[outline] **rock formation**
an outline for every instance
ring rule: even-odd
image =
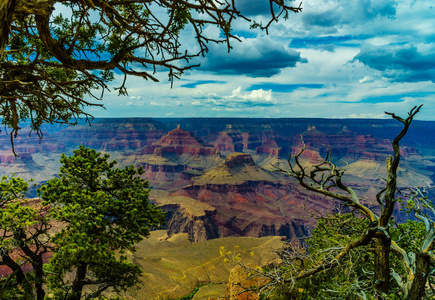
[[[223,153],[232,152],[239,152],[243,151],[244,146],[243,142],[243,138],[239,131],[233,128],[232,129],[232,125],[227,125],[225,131],[220,132],[216,140],[212,143],[216,149]]]
[[[265,170],[256,165],[250,155],[242,153],[235,153],[230,155],[219,165],[212,170],[199,177],[193,178],[190,184],[184,187],[178,194],[193,198],[208,204],[216,209],[215,223],[219,229],[221,236],[256,236],[281,235],[291,238],[303,236],[308,233],[304,222],[294,217],[304,209],[297,203],[299,197],[311,198],[306,194],[302,195],[298,190],[293,187],[285,177]]]
[[[206,144],[192,133],[184,130],[177,126],[177,128],[171,131],[160,139],[152,144],[141,149],[128,156],[125,155],[119,159],[123,164],[134,164],[139,167],[143,167],[145,171],[143,178],[149,180],[151,184],[158,185],[168,182],[181,180],[180,185],[187,183],[185,180],[192,174],[182,172],[194,171],[201,172],[217,165],[222,159],[218,150],[212,146]]]
[[[181,196],[156,196],[158,197],[152,196],[150,199],[166,213],[168,236],[170,237],[176,234],[183,233],[187,233],[191,242],[203,241],[220,237],[219,232],[213,220],[217,212],[215,208],[207,204],[194,199]]]
[[[191,241],[219,236],[236,235],[264,236],[269,235],[299,236],[313,223],[309,220],[302,222],[298,217],[306,214],[305,209],[332,210],[331,205],[321,197],[313,195],[299,188],[295,181],[267,170],[274,170],[270,163],[287,168],[288,153],[297,153],[302,147],[301,134],[307,148],[301,160],[305,167],[321,162],[329,148],[336,163],[349,165],[346,180],[368,199],[372,199],[384,182],[379,176],[385,168],[385,158],[392,153],[390,138],[401,128],[394,120],[258,119],[164,119],[131,118],[97,120],[90,126],[82,123],[74,127],[44,126],[44,139],[39,144],[39,138],[33,133],[29,139],[30,127],[24,127],[15,143],[18,159],[10,150],[10,135],[0,133],[0,171],[5,175],[15,174],[39,182],[52,178],[58,171],[61,152],[69,154],[81,144],[108,153],[122,165],[134,164],[145,168],[144,178],[149,180],[152,188],[169,191],[172,195],[185,196],[195,203],[209,204],[201,215],[192,215],[183,205],[166,203],[167,212],[174,220],[168,225],[169,232],[187,232]],[[420,184],[431,184],[435,179],[434,141],[435,123],[415,121],[401,148],[403,157],[399,170],[401,186],[412,186]]]

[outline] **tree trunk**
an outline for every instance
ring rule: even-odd
[[[77,269],[75,278],[73,282],[72,289],[72,295],[68,297],[68,300],[80,300],[81,298],[82,293],[84,285],[84,282],[83,282],[86,277],[87,269],[87,264],[83,263],[79,263]]]
[[[384,235],[384,236],[376,238],[375,243],[374,275],[374,282],[376,289],[380,295],[384,294],[388,296],[390,284],[390,261],[389,257],[391,245],[391,239]],[[378,299],[384,299],[381,295]]]
[[[36,261],[31,262],[34,269],[35,279],[35,289],[37,297],[37,300],[43,300],[45,297],[45,292],[43,288],[44,281],[43,262],[42,255],[39,255],[36,260]]]
[[[4,50],[8,42],[9,33],[10,31],[10,27],[12,22],[15,9],[17,5],[18,0],[0,0],[0,62],[2,58]]]
[[[43,288],[44,280],[45,275],[43,269],[43,257],[42,259],[43,252],[39,252],[38,249],[32,251],[29,246],[25,243],[26,235],[23,229],[14,232],[14,239],[20,244],[20,248],[23,252],[28,258],[32,266],[35,279],[35,284],[34,284],[36,295],[36,300],[43,300],[45,297],[45,292]]]
[[[25,278],[24,272],[22,270],[19,264],[16,263],[9,255],[10,254],[4,254],[2,258],[4,264],[8,266],[15,274],[18,284],[22,284],[24,282]]]
[[[421,299],[425,296],[425,292],[427,280],[430,269],[430,256],[426,253],[418,253],[416,257],[415,266],[416,266],[414,278],[409,292],[406,300],[417,300]]]

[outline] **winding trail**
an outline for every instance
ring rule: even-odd
[[[183,276],[181,277],[170,276],[171,281],[177,285],[172,289],[167,289],[156,294],[160,297],[163,294],[167,292],[172,292],[182,286],[178,283],[182,280],[186,278],[188,273],[194,270],[205,266],[211,263],[220,259],[222,259],[222,256],[218,256],[202,264],[188,269],[181,272]],[[281,240],[281,236],[274,236],[276,237],[272,238],[265,242],[259,245],[249,249],[250,250],[252,250],[263,247],[277,239]]]

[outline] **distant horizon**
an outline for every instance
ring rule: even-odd
[[[125,116],[127,117],[119,117],[109,116],[107,117],[94,117],[94,119],[89,121],[91,124],[100,120],[109,119],[116,119],[120,120],[129,119],[135,119],[139,120],[141,119],[164,120],[172,120],[195,119],[237,119],[244,120],[242,119],[255,120],[318,120],[351,120],[355,121],[362,120],[383,121],[390,122],[388,121],[398,122],[392,118],[339,118],[315,117],[222,117],[218,116],[212,117],[203,116],[193,117],[134,117]],[[51,124],[47,123],[42,126],[63,126],[67,127],[76,125],[71,125],[55,123]],[[89,123],[85,118],[78,118],[78,125],[84,125]],[[435,122],[435,120],[424,120],[416,118],[413,122]],[[30,124],[30,119],[19,123],[26,126]],[[6,127],[3,123],[0,127]],[[398,114],[398,116],[407,117],[404,115],[402,116]],[[4,130],[1,130],[1,133],[4,133]],[[0,117],[0,121],[2,120]]]
[[[332,118],[324,117],[231,117],[213,116],[207,117],[209,116],[185,117],[134,117],[136,116],[131,117],[125,116],[127,117],[115,117],[109,116],[111,117],[94,117],[94,120],[109,119],[169,119],[212,119],[266,119],[264,120],[271,119],[275,120],[284,119],[296,119],[301,120],[305,119],[334,120],[378,120],[387,121],[391,120],[397,122],[392,118],[388,116],[384,118],[365,118],[359,117],[351,118],[347,118],[331,117]],[[435,122],[435,119],[427,120],[415,118],[413,122],[419,121],[428,122]],[[402,117],[406,117],[406,115],[396,114]]]

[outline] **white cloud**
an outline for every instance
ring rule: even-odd
[[[192,102],[192,105],[199,105],[212,106],[223,107],[227,109],[227,110],[231,110],[239,108],[272,106],[277,103],[272,94],[272,90],[268,90],[266,91],[262,89],[255,90],[248,92],[242,92],[242,88],[238,87],[232,91],[231,95],[227,95],[219,96],[216,94],[211,94],[212,97],[204,99],[201,101],[196,101]]]
[[[225,99],[233,100],[238,101],[244,101],[262,103],[272,103],[274,102],[272,94],[272,90],[270,90],[266,91],[262,89],[256,90],[251,91],[250,93],[246,93],[242,94],[241,91],[241,87],[239,87],[233,91],[231,96],[224,96]]]
[[[130,99],[133,100],[140,100],[143,98],[140,96],[131,96]]]
[[[378,119],[383,118],[387,118],[387,115],[384,113],[377,114],[369,113],[363,113],[359,114],[352,114],[348,115],[348,118],[373,118]]]
[[[375,80],[370,76],[364,76],[364,78],[360,79],[359,82],[360,84],[369,83],[373,82]]]

